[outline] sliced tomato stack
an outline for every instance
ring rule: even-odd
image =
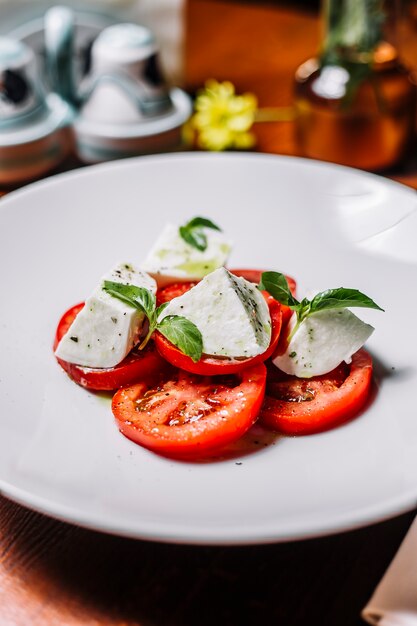
[[[240,438],[258,418],[267,427],[289,435],[310,434],[322,431],[344,422],[358,413],[366,403],[371,386],[372,374],[372,360],[363,349],[354,355],[351,365],[343,364],[328,374],[307,379],[301,379],[281,373],[269,360],[276,351],[282,327],[287,324],[292,313],[289,308],[281,305],[268,294],[263,292],[270,311],[272,330],[271,343],[265,353],[246,359],[217,358],[205,355],[196,363],[157,332],[144,350],[134,349],[116,368],[96,369],[82,367],[57,359],[61,366],[76,383],[93,390],[118,390],[113,398],[112,407],[119,429],[127,437],[139,444],[161,454],[179,458],[202,458],[219,452],[224,447]],[[181,282],[169,285],[157,292],[157,304],[159,305],[183,294],[197,283]],[[59,322],[54,343],[54,350],[84,304],[79,304],[67,311]],[[231,273],[257,284],[261,281],[262,270],[232,269]],[[291,290],[295,296],[296,284],[291,277],[286,277]]]
[[[143,379],[152,379],[164,372],[167,368],[167,363],[159,354],[153,343],[149,343],[145,350],[141,351],[136,348],[131,351],[121,363],[114,367],[101,369],[85,367],[68,362],[56,357],[58,362],[73,381],[87,389],[98,391],[112,391],[131,384]],[[77,315],[85,307],[83,302],[69,309],[62,317],[58,325],[55,336],[53,348],[55,352],[61,338],[65,335]]]

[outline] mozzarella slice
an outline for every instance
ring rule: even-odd
[[[302,322],[289,343],[285,353],[276,357],[273,362],[277,367],[286,373],[302,378],[307,378],[329,373],[343,361],[350,364],[352,355],[360,349],[375,329],[361,320],[348,309],[333,309],[313,313]],[[289,325],[289,334],[294,328],[297,316],[293,315]]]
[[[74,321],[66,334],[61,340],[55,353],[60,359],[83,366],[95,368],[110,368],[121,362],[134,346],[138,342],[145,317],[144,313],[126,304],[120,300],[110,295],[102,289],[105,280],[142,287],[156,293],[156,282],[145,273],[135,269],[129,264],[122,263],[118,265],[103,277],[91,296],[86,300],[85,305]]]
[[[271,336],[271,320],[268,307],[264,298],[259,290],[251,283],[242,278],[235,277],[225,268],[221,267],[208,275],[190,290],[181,296],[174,298],[162,312],[160,320],[169,315],[177,315],[185,317],[196,325],[202,334],[203,340],[203,352],[208,355],[238,358],[251,357],[264,352],[269,347]]]
[[[231,242],[226,239],[223,233],[210,229],[204,229],[207,239],[207,247],[205,251],[200,251],[183,240],[179,233],[179,226],[168,223],[157,240],[143,263],[140,267],[156,279],[159,287],[177,281],[191,281],[200,279],[219,267],[223,266],[226,262],[231,250]]]

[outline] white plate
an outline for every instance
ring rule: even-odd
[[[55,177],[10,195],[0,202],[0,259],[2,267],[0,329],[0,488],[4,494],[39,511],[99,530],[140,538],[189,543],[257,543],[314,536],[367,524],[414,507],[417,501],[417,415],[414,397],[417,381],[416,331],[415,314],[417,309],[416,194],[409,189],[374,176],[339,167],[296,159],[257,155],[212,156],[203,154],[148,157],[90,168]],[[297,438],[282,438],[245,456],[209,463],[184,463],[163,459],[123,438],[115,428],[108,401],[73,384],[56,364],[50,346],[60,313],[87,295],[100,275],[120,259],[139,263],[166,220],[183,221],[195,215],[207,215],[219,223],[236,242],[230,266],[275,268],[296,276],[301,284],[319,289],[344,285],[363,290],[387,310],[385,314],[361,309],[361,316],[377,328],[367,347],[375,357],[377,393],[370,407],[353,422],[324,434]]]

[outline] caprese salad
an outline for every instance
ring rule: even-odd
[[[135,442],[161,454],[181,458],[202,458],[216,454],[242,436],[258,420],[268,428],[290,435],[311,434],[331,428],[357,415],[368,400],[372,378],[372,359],[362,347],[374,329],[349,310],[353,307],[381,308],[366,295],[355,289],[337,288],[318,293],[311,298],[297,299],[295,280],[278,272],[247,269],[225,269],[232,244],[217,225],[205,218],[197,217],[182,226],[167,225],[142,264],[120,263],[104,276],[87,300],[70,308],[61,318],[56,331],[54,350],[58,362],[73,381],[88,389],[114,391],[112,410],[121,433]]]

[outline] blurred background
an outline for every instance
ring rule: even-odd
[[[417,2],[413,0],[249,0],[92,0],[81,2],[75,0],[62,3],[75,9],[78,21],[77,61],[81,75],[89,70],[91,46],[98,33],[107,26],[119,22],[136,22],[151,28],[160,47],[160,59],[163,75],[169,85],[179,86],[193,98],[209,79],[232,82],[236,94],[250,92],[256,97],[257,107],[252,128],[256,141],[251,148],[264,152],[305,156],[394,175],[402,179],[416,171],[415,126],[416,113],[415,74],[417,67]],[[0,34],[13,34],[30,45],[44,65],[43,14],[54,2],[50,0],[0,0]],[[196,139],[190,146],[195,149],[205,149]]]

